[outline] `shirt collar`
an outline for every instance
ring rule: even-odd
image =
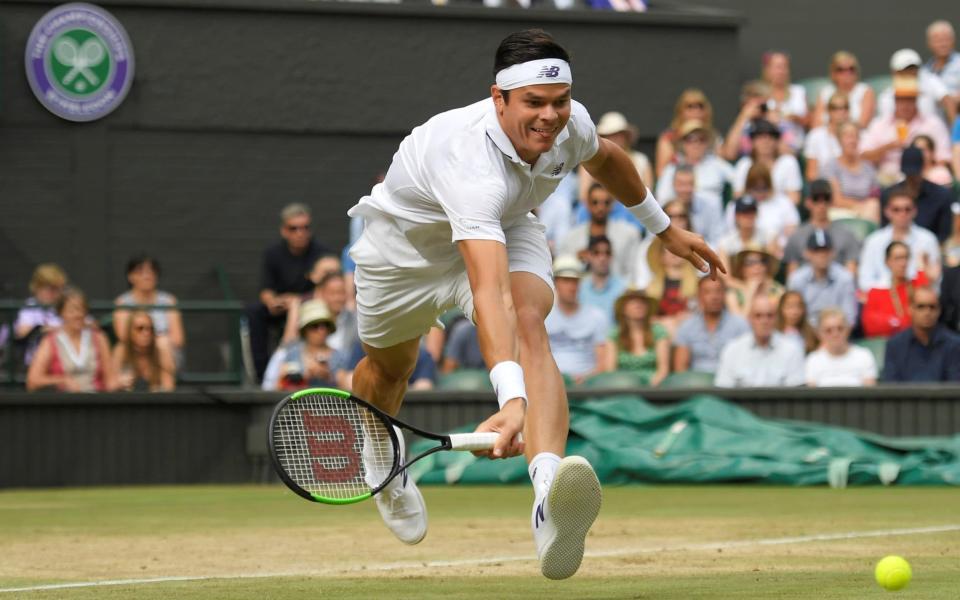
[[[521,158],[507,135],[503,130],[497,117],[496,106],[491,99],[489,109],[484,118],[485,129],[488,136],[502,153],[513,162],[521,165],[529,169],[531,165]],[[545,157],[555,152],[558,145],[568,139],[570,135],[569,122],[557,136],[553,146],[549,151],[540,156]],[[549,161],[538,159],[536,164],[541,165],[545,164]]]

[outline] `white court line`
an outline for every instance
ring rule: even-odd
[[[8,593],[108,586],[135,585],[155,583],[233,579],[252,579],[282,577],[312,577],[354,573],[494,564],[536,560],[532,555],[507,556],[441,561],[415,561],[376,564],[353,567],[295,572],[285,572],[199,576],[177,576],[137,579],[109,580],[55,584],[13,588],[0,588],[0,593]],[[831,541],[893,536],[902,536],[960,531],[960,523],[926,527],[816,534],[812,535],[748,540],[734,540],[693,544],[670,545],[653,547],[637,547],[584,553],[586,558],[603,558],[675,551],[693,551],[740,548],[744,547],[784,545],[822,541]]]

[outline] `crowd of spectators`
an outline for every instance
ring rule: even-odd
[[[545,322],[554,356],[569,384],[580,384],[610,371],[629,371],[644,385],[659,386],[673,373],[702,372],[719,386],[871,385],[877,382],[960,381],[960,184],[960,61],[951,24],[938,20],[926,30],[930,57],[926,62],[911,48],[891,54],[889,85],[876,89],[862,80],[856,55],[836,51],[828,65],[829,83],[807,95],[808,88],[791,80],[789,54],[778,50],[763,55],[758,78],[743,85],[738,114],[722,135],[706,93],[692,88],[679,93],[670,122],[657,138],[653,160],[635,149],[637,130],[620,111],[600,115],[597,132],[626,150],[675,226],[698,232],[721,253],[729,272],[716,280],[702,277],[690,264],[667,252],[609,192],[582,169],[573,171],[538,210],[554,257],[555,308]],[[90,318],[85,298],[57,265],[39,265],[30,284],[31,295],[12,330],[23,349],[28,389],[55,388],[62,390],[172,389],[184,360],[186,337],[175,297],[159,289],[160,265],[150,256],[137,256],[127,264],[128,290],[115,299],[116,308],[107,326]],[[286,390],[321,385],[349,388],[353,370],[364,354],[358,336],[350,246],[336,253],[313,236],[311,211],[304,204],[290,204],[280,214],[279,239],[263,252],[258,299],[246,308],[255,377],[265,390]],[[475,328],[467,317],[452,311],[425,337],[410,384],[423,390],[454,371],[484,369]],[[350,222],[351,245],[363,229],[361,218]]]

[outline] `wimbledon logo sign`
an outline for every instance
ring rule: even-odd
[[[42,17],[31,32],[26,49],[26,73],[31,88],[38,99],[49,111],[66,120],[83,122],[99,119],[113,111],[124,99],[133,80],[134,62],[132,46],[124,29],[108,12],[96,6],[82,3],[71,3],[55,8]]]

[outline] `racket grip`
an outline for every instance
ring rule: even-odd
[[[451,444],[451,450],[466,451],[488,450],[493,448],[500,433],[494,432],[475,432],[471,433],[452,434],[449,436]]]

